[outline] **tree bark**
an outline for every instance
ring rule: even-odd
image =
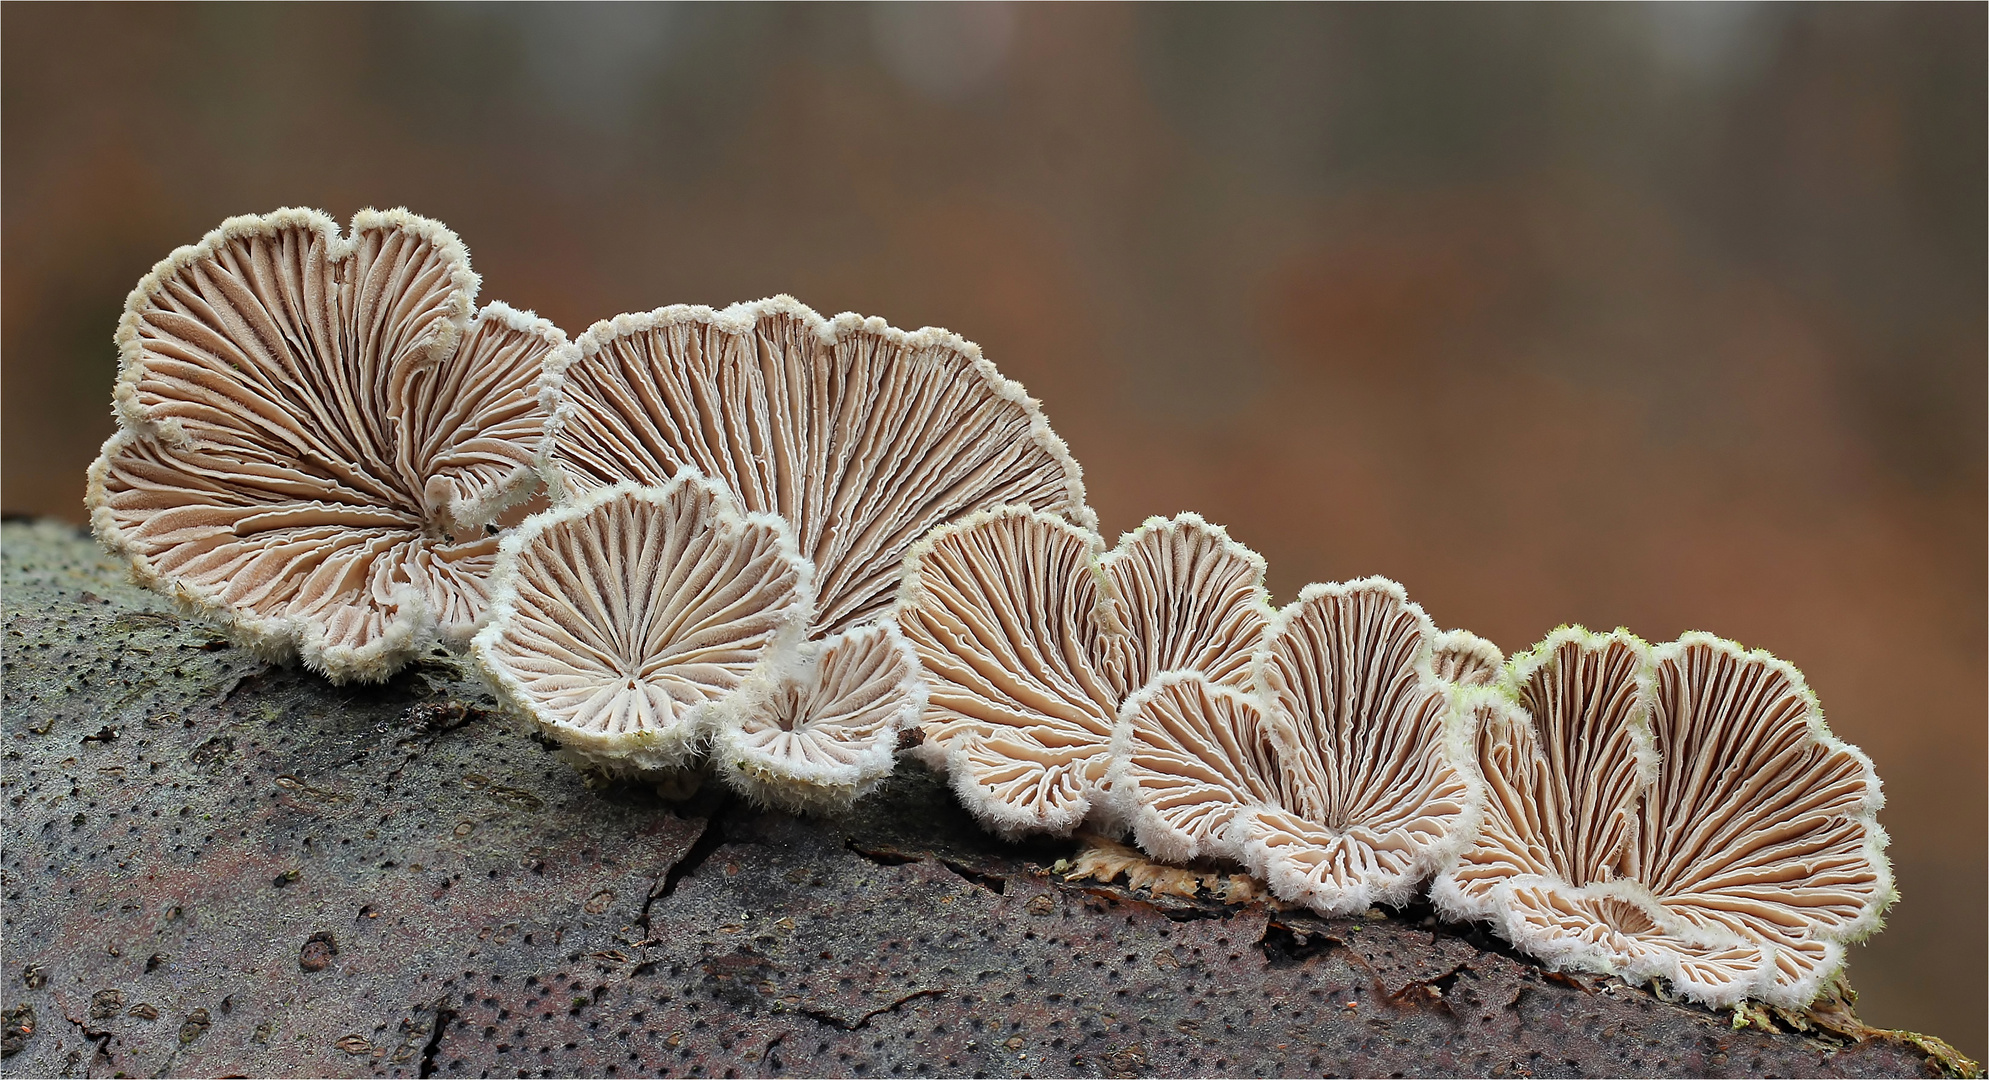
[[[1081,859],[1079,841],[1005,844],[976,829],[937,777],[907,759],[887,787],[840,820],[812,820],[756,810],[711,787],[673,804],[638,786],[594,786],[537,740],[501,720],[473,672],[441,652],[381,687],[335,687],[305,671],[268,666],[139,588],[72,527],[14,523],[4,526],[5,796],[5,1073],[17,1075],[1522,1075],[1938,1075],[1976,1071],[1936,1039],[1863,1029],[1847,1016],[1707,1012],[1610,979],[1549,973],[1473,927],[1443,925],[1425,908],[1329,920],[1263,903],[1166,896],[1111,881],[1113,857]]]

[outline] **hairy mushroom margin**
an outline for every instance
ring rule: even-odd
[[[359,212],[344,238],[333,220],[314,210],[284,209],[267,215],[237,217],[159,263],[131,293],[116,335],[122,364],[114,399],[119,426],[90,470],[87,498],[93,529],[105,547],[127,559],[137,580],[223,625],[237,641],[276,661],[296,657],[334,681],[381,681],[439,640],[461,645],[482,615],[497,542],[485,528],[538,487],[549,451],[547,406],[570,352],[563,333],[543,319],[496,302],[474,310],[477,282],[462,242],[442,224],[400,210]]]
[[[1786,1007],[1806,1006],[1842,966],[1846,948],[1876,930],[1895,895],[1877,812],[1883,802],[1879,779],[1865,754],[1832,736],[1813,693],[1792,665],[1701,632],[1655,648],[1623,630],[1601,634],[1570,626],[1510,662],[1501,679],[1472,700],[1475,752],[1491,796],[1484,826],[1432,888],[1437,906],[1452,916],[1486,920],[1519,949],[1551,964],[1641,979],[1662,977],[1691,999],[1719,1008],[1750,998]]]
[[[1090,524],[1079,468],[1021,385],[1003,377],[972,343],[937,327],[907,332],[850,313],[827,319],[785,296],[722,309],[678,305],[597,323],[579,338],[558,397],[556,499],[570,499],[618,482],[656,485],[693,471],[724,489],[742,511],[785,521],[814,584],[806,633],[710,721],[711,764],[729,785],[760,802],[818,810],[845,805],[890,773],[900,735],[925,709],[925,683],[911,647],[895,630],[893,616],[900,565],[908,549],[932,530],[999,504],[1024,504],[1079,524]]]

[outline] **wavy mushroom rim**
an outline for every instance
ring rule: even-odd
[[[1100,699],[1086,691],[1096,722],[1089,727],[1045,714],[1041,724],[1011,727],[959,716],[958,730],[937,736],[930,721],[924,725],[926,737],[913,753],[930,766],[947,773],[960,800],[991,830],[1010,838],[1032,833],[1066,835],[1081,824],[1099,832],[1118,836],[1130,828],[1129,809],[1113,794],[1108,777],[1113,735],[1123,703],[1141,686],[1127,685]],[[1097,530],[1027,506],[990,507],[932,531],[906,554],[896,606],[902,620],[928,607],[924,571],[926,561],[956,537],[1009,523],[1040,528],[1060,540],[1082,563],[1082,573],[1095,595],[1079,650],[1086,682],[1103,694],[1107,683],[1149,682],[1155,673],[1128,679],[1126,656],[1108,655],[1108,650],[1124,651],[1124,637],[1146,621],[1122,572],[1130,574],[1138,555],[1154,538],[1191,534],[1208,549],[1244,568],[1247,594],[1244,609],[1266,621],[1273,613],[1263,581],[1265,565],[1261,556],[1228,536],[1227,530],[1193,513],[1150,517],[1108,549]],[[997,748],[1003,744],[1028,754],[1043,771],[1032,788],[1017,781],[1002,785],[977,778],[1008,773]],[[1238,676],[1248,672],[1251,642],[1244,642],[1230,665]],[[1009,789],[1033,791],[1036,797],[1028,806],[1014,804],[998,794]],[[1075,768],[1084,774],[1070,791],[1064,775]],[[1177,589],[1189,583],[1162,579]],[[1031,568],[1010,568],[1027,575]],[[972,657],[958,657],[972,667]]]
[[[894,770],[901,732],[915,728],[926,702],[927,686],[914,649],[889,620],[860,626],[826,638],[792,644],[777,663],[754,673],[713,713],[711,760],[722,781],[756,804],[800,813],[831,814],[844,810],[888,779]],[[785,762],[748,743],[745,728],[779,707],[775,699],[799,692],[806,705],[817,705],[828,660],[875,647],[883,649],[889,682],[878,694],[885,716],[868,736],[837,744],[848,749],[848,761],[820,764]],[[813,713],[801,721],[811,725],[822,719]]]
[[[550,485],[557,473],[556,434],[573,408],[562,393],[565,373],[579,355],[560,327],[533,312],[493,299],[480,308],[459,328],[453,345],[463,344],[469,332],[494,320],[520,336],[539,338],[549,346],[530,391],[548,416],[529,462],[518,466],[476,496],[452,499],[445,508],[446,524],[462,531],[480,530]],[[199,447],[176,418],[155,423],[135,398],[134,386],[144,369],[143,357],[137,354],[132,341],[133,354],[123,359],[116,391],[118,431],[101,446],[97,461],[101,464],[136,438],[117,442],[118,433],[150,438],[179,451]],[[93,464],[85,500],[93,521],[106,496],[99,467]],[[175,254],[193,252],[203,257],[212,253],[189,245]],[[242,235],[259,235],[261,230],[220,237],[222,243]],[[120,327],[120,349],[125,348],[126,329]],[[156,276],[174,260],[168,260],[153,271]],[[143,283],[132,295],[133,302],[139,299]],[[176,262],[173,271],[185,268]],[[127,311],[126,321],[136,316]]]
[[[284,229],[299,228],[321,236],[328,261],[341,261],[360,249],[360,234],[377,227],[400,230],[432,243],[438,257],[449,263],[453,311],[427,349],[429,358],[445,356],[460,342],[471,321],[481,277],[471,270],[468,249],[457,235],[441,222],[398,208],[383,210],[368,208],[357,212],[343,236],[336,218],[309,207],[286,207],[264,214],[239,215],[228,218],[194,244],[180,246],[154,266],[129,293],[114,337],[119,350],[119,372],[113,402],[121,425],[157,433],[174,445],[185,445],[187,437],[175,420],[155,424],[147,409],[136,400],[135,385],[145,367],[139,330],[142,307],[173,277],[216,254],[225,245],[239,239],[276,236]]]
[[[425,350],[428,364],[450,356],[469,339],[471,329],[494,319],[520,335],[541,337],[551,345],[532,391],[549,416],[530,467],[518,467],[482,498],[454,500],[447,509],[450,516],[465,527],[478,529],[527,499],[550,479],[555,462],[555,435],[564,413],[560,403],[564,373],[581,355],[562,329],[535,313],[495,299],[478,308],[474,302],[482,280],[472,269],[468,249],[458,235],[443,223],[400,207],[384,210],[369,207],[356,212],[342,233],[335,217],[310,207],[286,207],[265,213],[229,217],[194,244],[180,246],[156,264],[129,292],[113,338],[119,350],[118,374],[113,389],[113,409],[121,428],[148,433],[175,447],[187,448],[193,441],[176,418],[157,420],[137,398],[136,387],[147,367],[140,330],[143,310],[171,279],[212,257],[229,243],[245,238],[274,237],[293,227],[319,236],[328,262],[341,262],[362,248],[362,235],[375,229],[402,232],[430,243],[437,257],[450,265],[452,312]]]
[[[1832,754],[1842,754],[1855,762],[1863,778],[1864,793],[1852,818],[1863,827],[1865,838],[1859,848],[1876,876],[1873,899],[1867,903],[1859,917],[1817,937],[1840,945],[1858,944],[1883,926],[1885,912],[1897,899],[1896,880],[1886,851],[1891,839],[1876,815],[1886,805],[1882,782],[1874,763],[1861,748],[1836,736],[1828,724],[1818,698],[1798,667],[1765,650],[1748,648],[1735,641],[1704,631],[1688,631],[1673,641],[1654,646],[1650,657],[1655,668],[1695,647],[1706,647],[1742,663],[1758,664],[1786,680],[1804,703],[1804,724],[1810,741]]]
[[[1453,629],[1438,633],[1432,641],[1433,665],[1439,678],[1463,688],[1482,687],[1496,682],[1506,663],[1505,654],[1496,644],[1468,630]]]
[[[1704,631],[1692,631],[1655,646],[1621,628],[1604,633],[1575,625],[1559,627],[1534,647],[1511,658],[1497,683],[1466,692],[1459,711],[1473,724],[1491,721],[1523,725],[1537,738],[1533,718],[1519,701],[1519,688],[1566,645],[1598,651],[1615,642],[1635,651],[1638,704],[1626,715],[1635,754],[1635,815],[1647,816],[1661,764],[1653,723],[1659,667],[1695,648],[1707,648],[1738,663],[1758,665],[1784,680],[1803,703],[1802,723],[1808,742],[1830,754],[1841,754],[1855,762],[1862,777],[1863,795],[1850,817],[1863,831],[1858,851],[1871,870],[1873,885],[1856,918],[1838,924],[1817,924],[1801,941],[1815,945],[1822,957],[1802,977],[1782,979],[1782,955],[1796,953],[1790,942],[1692,923],[1674,913],[1642,880],[1631,878],[1575,884],[1553,873],[1515,873],[1478,888],[1464,888],[1456,875],[1470,847],[1466,846],[1441,872],[1429,890],[1433,904],[1448,919],[1488,922],[1519,949],[1557,968],[1585,970],[1640,981],[1660,977],[1690,998],[1717,1009],[1753,999],[1785,1008],[1805,1008],[1843,967],[1848,949],[1883,926],[1885,911],[1898,899],[1893,873],[1885,852],[1890,839],[1876,816],[1884,801],[1880,779],[1867,754],[1830,731],[1818,701],[1799,669],[1774,655]],[[1640,937],[1634,954],[1604,944],[1622,931],[1607,921],[1594,921],[1583,936],[1536,932],[1525,917],[1529,907],[1514,899],[1522,891],[1550,894],[1571,910],[1611,902],[1633,906],[1670,939]],[[1694,949],[1754,950],[1756,963],[1731,981],[1714,983],[1694,973]]]
[[[1497,646],[1462,629],[1440,633],[1422,605],[1408,598],[1406,587],[1382,575],[1371,575],[1345,581],[1307,584],[1294,602],[1277,610],[1275,620],[1265,628],[1262,643],[1251,660],[1250,692],[1262,695],[1265,702],[1276,703],[1278,690],[1268,684],[1267,674],[1275,644],[1308,605],[1325,596],[1344,597],[1363,590],[1376,589],[1398,602],[1419,628],[1420,643],[1412,665],[1416,679],[1444,697],[1445,705],[1441,726],[1444,732],[1445,752],[1469,783],[1480,785],[1471,740],[1475,732],[1462,707],[1470,688],[1445,679],[1436,673],[1436,652],[1439,645],[1455,645],[1465,638],[1495,652]]]
[[[1082,470],[1064,439],[1053,431],[1039,402],[1020,383],[1001,374],[976,343],[944,328],[928,326],[910,332],[896,327],[881,317],[845,312],[827,318],[789,294],[780,294],[759,300],[739,302],[717,310],[706,305],[671,304],[644,312],[625,313],[596,322],[574,340],[574,362],[590,361],[609,341],[679,325],[702,324],[725,333],[748,334],[766,316],[783,315],[802,321],[824,345],[835,346],[857,333],[875,334],[896,347],[908,349],[939,347],[960,354],[997,397],[1017,405],[1028,418],[1031,438],[1064,472],[1067,505],[1058,511],[1076,523],[1096,531],[1097,517],[1086,501]],[[556,469],[555,502],[566,497],[571,486],[563,469]]]
[[[272,663],[299,662],[335,683],[383,681],[437,644],[463,649],[475,628],[473,611],[457,622],[454,608],[475,594],[430,596],[414,581],[379,587],[340,609],[316,605],[320,612],[362,609],[377,628],[359,644],[326,643],[347,635],[333,633],[323,614],[264,614],[228,598],[225,582],[203,583],[163,569],[155,558],[170,551],[128,535],[113,504],[111,472],[126,452],[149,443],[149,455],[200,454],[227,459],[226,439],[214,444],[194,434],[178,416],[161,416],[142,400],[141,386],[162,359],[148,355],[148,321],[174,306],[168,291],[202,265],[219,265],[219,252],[241,241],[297,236],[328,266],[342,265],[376,234],[401,237],[425,247],[440,276],[434,288],[440,302],[412,359],[414,371],[453,361],[488,327],[498,326],[496,350],[525,348],[533,401],[558,384],[570,351],[564,331],[532,313],[495,300],[476,310],[475,293],[480,283],[461,238],[440,222],[400,209],[359,211],[344,236],[332,216],[310,208],[288,207],[266,214],[230,217],[194,244],[181,246],[154,265],[129,293],[115,334],[120,361],[112,399],[119,430],[106,440],[89,471],[85,499],[93,531],[107,550],[125,560],[135,582],[169,597],[178,608],[217,625],[228,637]],[[551,429],[543,426],[528,440],[512,441],[523,459],[498,476],[467,485],[445,470],[429,478],[430,489],[409,490],[404,478],[363,466],[362,473],[422,509],[418,528],[377,522],[383,542],[404,531],[406,539],[388,542],[366,561],[425,545],[458,550],[479,545],[483,530],[507,510],[529,499],[541,483],[553,449]],[[279,451],[257,466],[267,470],[303,469],[298,478],[310,475],[308,454],[287,462]],[[294,495],[272,497],[270,511],[324,504]],[[377,517],[407,517],[406,508],[387,504]],[[208,505],[225,514],[227,506],[195,498],[178,510]],[[236,380],[236,391],[261,398],[249,381]],[[226,368],[210,368],[226,383]],[[169,382],[187,377],[160,375]]]
[[[1257,632],[1261,641],[1278,612],[1267,586],[1268,562],[1261,554],[1231,537],[1226,527],[1209,521],[1198,513],[1190,511],[1168,516],[1151,515],[1136,528],[1122,534],[1108,551],[1103,549],[1102,535],[1095,561],[1108,586],[1104,596],[1110,607],[1107,632],[1127,632],[1126,617],[1132,614],[1132,604],[1124,595],[1123,583],[1113,572],[1117,567],[1129,564],[1148,538],[1164,534],[1199,533],[1226,557],[1234,559],[1249,569],[1249,599],[1243,608],[1263,621]],[[1233,678],[1248,680],[1254,669],[1254,646],[1235,653]],[[1139,692],[1168,669],[1149,673],[1139,685],[1127,686],[1127,697]]]
[[[1093,616],[1109,627],[1117,623],[1109,603],[1113,585],[1097,567],[1097,557],[1103,549],[1103,540],[1095,530],[1027,506],[1001,505],[980,510],[931,530],[909,548],[904,559],[894,607],[900,624],[906,611],[924,606],[927,594],[922,578],[923,565],[939,547],[954,538],[1003,521],[1018,519],[1037,522],[1079,543],[1087,552],[1087,573],[1099,595],[1099,605]],[[953,749],[966,740],[924,738],[912,753],[934,769],[948,772]],[[1077,824],[1073,822],[1062,831],[1066,832]]]
[[[1635,678],[1637,701],[1626,718],[1635,764],[1634,788],[1638,807],[1657,777],[1659,763],[1651,726],[1649,701],[1655,683],[1655,667],[1645,640],[1621,627],[1605,632],[1592,631],[1578,624],[1563,624],[1531,647],[1510,656],[1490,684],[1459,688],[1454,712],[1463,730],[1463,753],[1482,784],[1487,784],[1475,746],[1480,724],[1491,722],[1523,726],[1531,739],[1539,739],[1537,725],[1521,700],[1521,689],[1541,668],[1554,661],[1564,645],[1601,652],[1612,643],[1623,645],[1637,657]],[[1503,926],[1508,906],[1501,882],[1486,889],[1467,889],[1459,885],[1456,872],[1474,844],[1461,845],[1429,886],[1432,903],[1448,918],[1463,921],[1483,921]]]
[[[1570,644],[1586,651],[1604,651],[1611,643],[1622,645],[1636,656],[1635,693],[1637,703],[1626,717],[1636,763],[1636,786],[1640,799],[1657,780],[1660,764],[1651,717],[1657,666],[1648,641],[1622,627],[1607,631],[1592,631],[1577,623],[1559,626],[1534,646],[1509,658],[1501,677],[1492,684],[1509,704],[1517,708],[1530,728],[1534,721],[1520,700],[1521,688],[1543,667],[1554,661],[1561,648]]]
[[[1310,609],[1326,600],[1345,601],[1362,594],[1378,594],[1411,620],[1417,639],[1408,672],[1421,692],[1436,699],[1437,761],[1454,775],[1460,806],[1438,838],[1419,845],[1408,866],[1390,875],[1363,874],[1344,900],[1317,902],[1296,879],[1282,880],[1275,873],[1266,878],[1279,898],[1339,914],[1360,910],[1372,902],[1399,906],[1413,897],[1474,841],[1485,816],[1487,795],[1470,742],[1473,730],[1462,707],[1466,688],[1437,674],[1437,649],[1444,645],[1496,648],[1466,631],[1441,632],[1423,607],[1409,598],[1404,585],[1379,574],[1335,582],[1314,582],[1301,589],[1296,600],[1278,610],[1252,659],[1249,691],[1265,710],[1286,712],[1285,687],[1275,669],[1280,644]],[[1284,727],[1300,740],[1307,729],[1306,718],[1286,715]]]
[[[1369,590],[1377,591],[1398,603],[1417,625],[1421,640],[1416,652],[1415,673],[1419,680],[1434,683],[1440,682],[1434,671],[1434,651],[1431,644],[1438,634],[1433,621],[1419,604],[1409,599],[1404,585],[1382,575],[1370,575],[1339,582],[1312,582],[1303,587],[1294,601],[1277,609],[1252,657],[1249,690],[1275,700],[1278,690],[1267,681],[1277,642],[1290,633],[1290,628],[1321,598],[1342,599]]]
[[[1250,715],[1278,760],[1272,763],[1280,775],[1263,778],[1255,785],[1267,793],[1291,787],[1305,772],[1287,760],[1305,752],[1301,727],[1262,694],[1214,682],[1198,670],[1174,670],[1157,676],[1126,702],[1115,737],[1112,770],[1115,788],[1129,804],[1128,815],[1137,845],[1160,862],[1183,863],[1199,858],[1227,859],[1240,865],[1282,901],[1307,907],[1328,918],[1362,911],[1375,904],[1403,905],[1475,835],[1483,814],[1484,797],[1474,772],[1458,757],[1461,748],[1455,718],[1443,719],[1439,759],[1454,775],[1446,786],[1455,789],[1454,810],[1425,803],[1382,830],[1360,822],[1339,829],[1305,818],[1303,809],[1230,786],[1216,795],[1226,804],[1199,838],[1185,832],[1156,811],[1134,764],[1135,729],[1149,705],[1183,686],[1198,688],[1211,702],[1220,701]],[[1413,846],[1414,852],[1399,870],[1364,872],[1348,885],[1329,888],[1301,870],[1290,844],[1269,845],[1262,834],[1267,819],[1286,818],[1322,836],[1379,850]],[[1259,763],[1228,761],[1239,773]],[[1244,734],[1233,732],[1232,747],[1248,742]],[[1433,831],[1439,833],[1435,840],[1413,838]]]
[[[1109,790],[1118,794],[1135,844],[1159,862],[1186,863],[1203,858],[1229,859],[1241,865],[1245,861],[1233,826],[1254,807],[1268,805],[1258,800],[1231,799],[1219,822],[1206,830],[1206,837],[1195,836],[1167,821],[1142,795],[1133,760],[1137,719],[1151,703],[1181,685],[1196,686],[1215,699],[1252,711],[1268,731],[1277,732],[1279,714],[1264,708],[1261,699],[1251,692],[1210,680],[1199,670],[1178,669],[1158,674],[1122,704],[1112,741]],[[1277,751],[1289,751],[1294,736],[1286,731],[1284,740],[1271,735]]]
[[[300,616],[260,616],[217,598],[217,588],[205,588],[159,571],[149,557],[126,537],[104,502],[104,475],[114,454],[126,445],[148,437],[137,431],[121,430],[111,435],[89,473],[88,505],[94,536],[112,553],[124,559],[134,584],[165,596],[184,614],[217,626],[230,641],[271,664],[303,663],[310,670],[337,681],[381,682],[402,666],[391,662],[394,657],[414,658],[440,640],[425,616],[425,601],[411,585],[400,592],[396,617],[388,621],[387,630],[371,644],[356,648],[322,646],[323,632]]]
[[[592,732],[574,728],[542,714],[529,690],[497,655],[497,648],[517,605],[516,565],[524,549],[548,529],[582,518],[607,502],[626,497],[660,506],[684,487],[698,486],[712,497],[720,517],[705,528],[725,523],[762,526],[775,533],[778,557],[794,568],[798,598],[793,612],[744,678],[752,679],[778,664],[800,643],[813,603],[813,566],[799,554],[790,526],[776,515],[740,511],[723,486],[687,468],[662,485],[645,485],[629,482],[598,488],[534,515],[512,529],[500,544],[485,619],[469,646],[476,665],[493,687],[504,714],[559,743],[562,753],[584,767],[614,775],[674,774],[693,767],[710,741],[711,729],[726,697],[738,690],[689,706],[668,731],[639,731],[625,734]]]
[[[381,683],[440,644],[461,648],[465,642],[443,634],[429,613],[426,595],[409,583],[395,591],[395,612],[378,638],[365,646],[326,646],[324,628],[299,615],[262,616],[220,598],[221,585],[206,587],[158,570],[151,557],[125,534],[107,503],[106,475],[117,455],[127,446],[154,438],[142,432],[121,428],[106,440],[87,474],[86,504],[94,537],[107,551],[123,560],[134,584],[165,596],[179,612],[216,627],[230,641],[273,666],[297,663],[335,683]]]
[[[1554,970],[1586,972],[1616,977],[1635,984],[1662,979],[1680,995],[1711,1008],[1728,1008],[1750,1000],[1790,1009],[1805,1009],[1845,965],[1848,941],[1816,939],[1822,959],[1802,978],[1787,982],[1777,977],[1782,955],[1795,952],[1787,944],[1691,924],[1675,916],[1639,882],[1620,880],[1573,887],[1556,877],[1530,875],[1501,882],[1489,895],[1494,902],[1486,914],[1459,914],[1433,887],[1432,901],[1447,920],[1484,922],[1519,951]],[[1586,919],[1581,934],[1538,932],[1527,916],[1539,909],[1516,898],[1525,893],[1550,896],[1564,909],[1601,908],[1632,909],[1653,925],[1647,929],[1631,932],[1606,919]],[[1734,977],[1717,982],[1693,974],[1693,967],[1712,966],[1705,954],[1719,951]]]
[[[579,353],[560,327],[529,309],[517,309],[501,301],[489,301],[472,317],[472,327],[493,318],[500,319],[507,328],[522,335],[538,335],[556,343],[541,361],[541,372],[529,392],[547,415],[529,464],[518,466],[483,498],[451,500],[446,511],[463,528],[481,528],[495,523],[503,514],[527,502],[542,492],[550,494],[550,479],[556,468],[556,436],[566,417],[563,388],[566,372],[577,359]]]

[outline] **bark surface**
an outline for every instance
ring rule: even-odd
[[[1441,925],[1425,907],[1347,919],[1140,890],[1068,874],[1078,843],[1004,844],[975,827],[937,777],[905,758],[890,785],[841,820],[809,820],[756,810],[709,789],[677,804],[633,787],[594,788],[543,745],[495,716],[490,695],[458,661],[439,653],[380,687],[335,687],[303,671],[268,667],[125,578],[88,538],[63,525],[10,523],[4,527],[4,975],[6,1075],[1521,1075],[1934,1075],[1973,1068],[1932,1039],[1784,1031],[1802,1018],[1706,1012],[1609,980],[1547,973],[1472,927]]]

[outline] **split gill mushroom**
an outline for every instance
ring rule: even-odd
[[[485,580],[497,549],[485,526],[536,489],[548,454],[546,398],[568,358],[564,334],[544,320],[498,303],[472,308],[478,282],[461,241],[441,224],[400,210],[360,212],[344,238],[331,218],[312,210],[288,209],[234,219],[162,261],[132,292],[116,334],[122,364],[114,401],[120,426],[90,470],[87,499],[94,531],[105,547],[128,560],[136,580],[221,623],[236,640],[272,660],[296,658],[335,681],[383,679],[436,642],[463,644],[485,609]]]
[[[1457,629],[1438,634],[1432,642],[1432,669],[1437,678],[1462,687],[1477,687],[1489,685],[1500,675],[1505,659],[1503,653],[1495,644],[1466,630]]]
[[[1405,902],[1425,881],[1444,915],[1488,921],[1520,950],[1551,965],[1668,982],[1696,1002],[1804,1007],[1894,902],[1877,775],[1865,755],[1834,737],[1799,671],[1773,657],[1697,632],[1655,648],[1627,633],[1564,628],[1512,661],[1468,631],[1439,632],[1397,584],[1380,578],[1309,587],[1282,611],[1268,604],[1262,559],[1195,514],[1149,521],[1106,550],[1074,462],[1028,395],[957,335],[844,314],[827,320],[787,296],[729,308],[671,307],[599,323],[573,345],[547,321],[494,302],[477,311],[467,251],[450,230],[402,210],[360,212],[345,235],[318,211],[291,209],[231,220],[158,264],[130,295],[118,331],[117,425],[88,477],[92,529],[136,576],[272,661],[297,658],[336,682],[382,680],[438,641],[471,649],[502,698],[589,767],[668,780],[706,764],[752,800],[804,812],[843,808],[887,775],[905,730],[983,824],[1004,835],[1126,830],[1158,860],[1229,859],[1268,883],[1278,897],[1328,915]],[[501,538],[493,523],[544,481],[556,505]]]
[[[568,499],[617,482],[657,485],[691,471],[722,487],[742,512],[784,520],[811,574],[812,594],[805,633],[778,653],[726,706],[706,714],[713,764],[728,783],[756,800],[784,806],[823,808],[848,802],[890,772],[900,732],[924,707],[924,684],[915,655],[891,621],[901,563],[909,547],[933,529],[997,504],[1020,504],[1088,525],[1080,469],[1021,386],[1001,376],[973,344],[937,327],[908,332],[849,313],[827,320],[790,297],[778,297],[722,310],[681,305],[600,322],[579,338],[558,399],[556,499]]]
[[[1799,671],[1773,657],[1700,632],[1654,648],[1623,630],[1601,635],[1571,626],[1509,663],[1501,679],[1471,700],[1475,752],[1490,795],[1481,833],[1433,885],[1433,900],[1450,916],[1486,920],[1519,949],[1554,966],[1670,982],[1681,995],[1717,1008],[1752,999],[1790,1008],[1805,1007],[1843,966],[1846,947],[1875,931],[1894,894],[1877,813],[1883,801],[1878,778],[1865,754],[1833,737]]]
[[[1276,896],[1331,916],[1360,911],[1375,903],[1402,905],[1475,833],[1484,797],[1466,757],[1452,703],[1454,687],[1434,672],[1438,636],[1426,615],[1393,581],[1369,578],[1337,585],[1310,585],[1270,623],[1253,661],[1249,688],[1221,686],[1196,671],[1168,673],[1128,701],[1120,717],[1113,766],[1115,785],[1131,809],[1134,836],[1143,849],[1163,860],[1183,862],[1200,857],[1230,858],[1267,882]]]
[[[1090,817],[1097,828],[1116,830],[1125,818],[1108,788],[1113,732],[1125,700],[1161,672],[1193,668],[1214,683],[1241,685],[1249,678],[1251,654],[1273,613],[1265,596],[1262,559],[1195,515],[1150,519],[1107,553],[1096,531],[1025,507],[986,511],[934,532],[908,555],[898,621],[926,670],[929,692],[917,753],[933,767],[947,771],[958,797],[988,828],[1010,837],[1032,832],[1066,834]]]
[[[687,769],[703,744],[707,713],[777,658],[783,645],[802,634],[813,607],[812,568],[798,555],[790,528],[778,516],[741,513],[725,488],[687,469],[658,487],[625,484],[593,490],[567,506],[529,517],[504,540],[495,575],[491,619],[471,644],[474,657],[512,711],[529,719],[579,761],[610,771],[648,771],[667,775]]]

